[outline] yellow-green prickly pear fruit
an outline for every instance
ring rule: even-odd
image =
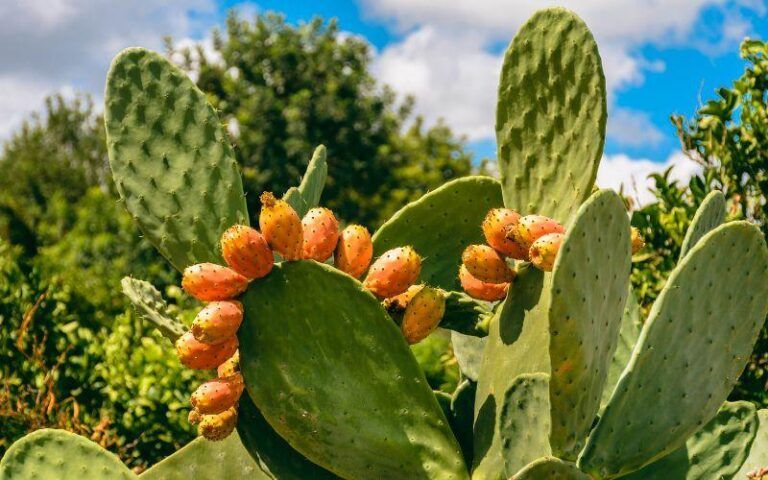
[[[219,441],[228,437],[235,429],[237,422],[237,408],[234,406],[220,413],[211,415],[203,415],[198,426],[198,434],[212,441]]]
[[[507,283],[513,280],[515,275],[514,271],[509,268],[505,261],[496,250],[486,245],[471,245],[466,248],[462,254],[462,262],[470,274],[481,281],[491,283]]]
[[[560,233],[550,233],[538,238],[532,245],[529,252],[530,260],[533,265],[542,270],[547,272],[552,271],[557,254],[564,238],[564,234]]]
[[[333,253],[339,239],[339,224],[332,211],[326,208],[318,207],[309,210],[302,220],[303,239],[302,258],[315,260],[319,262],[323,262],[329,258]]]
[[[517,242],[522,246],[527,249],[539,238],[544,235],[551,233],[565,233],[565,228],[558,222],[548,217],[540,215],[528,215],[520,218],[516,225],[510,226],[507,230],[506,237]]]
[[[415,250],[409,246],[393,248],[385,252],[374,262],[364,282],[364,287],[380,298],[392,297],[403,293],[418,280],[421,269],[421,259]]]
[[[631,252],[633,256],[635,254],[645,246],[645,241],[639,230],[635,227],[631,227]]]
[[[286,260],[300,260],[302,251],[303,239],[301,220],[295,210],[286,202],[278,199],[270,192],[264,192],[260,198],[262,205],[259,220],[261,232],[269,245]]]
[[[407,304],[401,325],[401,329],[406,340],[410,344],[417,343],[424,339],[436,329],[442,319],[445,312],[445,297],[443,292],[435,288],[426,286],[419,290]]]
[[[222,235],[220,243],[223,257],[230,268],[249,279],[257,279],[265,276],[272,270],[274,258],[271,250],[263,235],[254,228],[243,225],[234,225],[225,231]]]
[[[371,262],[373,251],[373,246],[370,233],[366,228],[360,225],[348,225],[341,233],[336,248],[334,258],[334,265],[340,270],[355,278],[360,277],[368,268]]]
[[[240,364],[239,349],[234,354],[217,368],[217,374],[219,378],[228,377],[240,372]]]

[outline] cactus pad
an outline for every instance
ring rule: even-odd
[[[636,297],[630,288],[621,322],[617,346],[611,361],[603,390],[601,402],[601,409],[609,400],[621,376],[631,357],[633,349],[636,343],[642,328],[642,315],[641,308]]]
[[[583,470],[600,478],[611,478],[632,472],[682,446],[687,438],[712,419],[735,384],[751,352],[754,341],[765,318],[768,299],[768,251],[759,228],[746,222],[733,222],[716,228],[704,236],[675,269],[653,307],[626,369],[588,441],[579,461]],[[662,404],[665,408],[647,408]]]
[[[726,201],[722,192],[718,191],[712,191],[703,200],[696,212],[687,231],[681,247],[680,259],[682,259],[704,235],[724,222],[726,214]]]
[[[473,415],[476,390],[476,383],[470,380],[464,379],[457,387],[452,396],[451,403],[451,418],[448,419],[451,423],[451,427],[460,445],[466,464],[471,464],[473,452]]]
[[[531,463],[510,478],[513,480],[590,480],[590,477],[581,472],[573,463],[566,462],[554,457],[543,457]]]
[[[122,292],[127,296],[142,319],[151,323],[167,338],[173,343],[186,331],[185,326],[177,320],[171,317],[166,313],[167,305],[160,292],[152,285],[148,282],[130,277],[124,277],[121,281]]]
[[[203,438],[197,438],[173,454],[149,469],[139,476],[139,480],[181,480],[196,479],[259,480],[269,480],[273,478],[262,472],[259,467],[243,446],[237,434],[234,433],[222,441],[216,442],[209,441]]]
[[[247,394],[241,397],[238,410],[238,424],[237,428],[242,444],[256,461],[261,469],[268,477],[283,480],[329,480],[338,479],[338,477],[324,469],[312,463],[291,447],[267,422],[255,406]]]
[[[459,259],[466,246],[473,243],[483,243],[484,239],[480,226],[489,209],[502,205],[501,192],[497,181],[488,177],[472,176],[451,181],[406,206],[389,219],[373,236],[374,248],[374,256],[378,256],[389,249],[405,245],[412,245],[423,258],[420,281],[446,290],[461,291],[458,279]]]
[[[374,474],[382,478],[433,478],[463,480],[469,478],[456,440],[423,374],[400,332],[373,295],[363,289],[359,282],[329,266],[311,261],[279,263],[266,278],[252,284],[241,299],[245,308],[245,319],[239,331],[241,366],[249,395],[271,426],[292,446],[310,460],[345,478],[368,478]]]
[[[523,214],[539,213],[564,222],[590,194],[602,154],[606,125],[606,86],[597,45],[585,24],[572,12],[558,7],[538,11],[522,26],[505,54],[499,87],[496,117],[496,130],[499,164],[505,206],[519,210]]]
[[[288,189],[283,199],[289,203],[301,218],[312,208],[316,207],[319,203],[325,184],[327,176],[326,147],[320,144],[315,150],[309,163],[299,186]]]
[[[740,469],[733,478],[736,479],[744,479],[749,473],[761,468],[768,467],[768,409],[762,409],[757,412],[758,422],[758,428],[754,439],[748,451],[748,455],[746,459],[743,463]]]
[[[439,327],[468,335],[479,337],[483,337],[487,335],[488,323],[493,314],[488,302],[476,300],[463,293],[448,291],[445,296],[446,304],[445,313]]]
[[[0,479],[5,480],[79,480],[90,479],[113,480],[136,480],[137,476],[125,466],[117,456],[91,441],[81,436],[63,430],[43,429],[29,434],[13,444],[8,450],[0,462]]]
[[[551,424],[550,417],[549,376],[541,373],[519,375],[504,394],[499,417],[499,428],[501,437],[506,477],[510,477],[534,460],[551,454],[549,435]]]
[[[463,334],[455,331],[451,333],[451,341],[454,353],[461,372],[464,376],[476,382],[479,376],[480,368],[487,337],[479,337]]]
[[[553,453],[561,459],[575,460],[599,410],[602,392],[615,349],[627,294],[631,267],[630,236],[630,225],[622,199],[614,191],[602,190],[592,195],[577,212],[560,249],[552,276],[552,297],[549,312],[551,375],[549,386],[552,414],[552,426],[551,441]]]
[[[216,114],[204,95],[184,73],[158,54],[139,48],[129,48],[117,55],[113,61],[108,75],[105,98],[105,119],[109,159],[116,187],[127,209],[147,237],[178,271],[189,265],[206,261],[222,263],[217,249],[221,233],[232,224],[248,224],[248,216],[239,170],[228,140]]]
[[[726,402],[715,417],[699,431],[688,439],[684,446],[640,470],[622,478],[629,480],[664,480],[673,479],[688,480],[733,479],[744,480],[746,476],[734,476],[746,458],[749,450],[749,446],[755,437],[758,421],[754,406],[747,402]]]

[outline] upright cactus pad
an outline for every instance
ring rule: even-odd
[[[166,311],[167,305],[165,301],[158,290],[148,282],[130,277],[124,277],[121,281],[122,292],[127,296],[141,317],[151,323],[167,338],[173,343],[187,330],[182,323],[168,315]]]
[[[179,271],[189,265],[206,261],[222,262],[217,248],[221,233],[232,224],[248,224],[248,216],[239,169],[225,133],[216,114],[204,95],[185,74],[158,54],[139,48],[128,48],[115,57],[108,74],[105,98],[105,119],[109,159],[116,187],[127,209],[147,237]]]
[[[252,284],[242,299],[247,314],[239,333],[241,365],[249,394],[270,425],[292,446],[310,460],[344,478],[424,478],[465,480],[468,476],[458,445],[436,400],[399,330],[375,298],[355,280],[329,266],[311,260],[279,264],[266,278]]]
[[[755,437],[758,425],[757,415],[754,406],[747,402],[726,402],[711,421],[687,440],[684,446],[653,463],[623,478],[627,480],[666,480],[670,479],[693,480],[727,479],[746,480],[746,474],[738,477],[734,475],[747,457],[750,445]]]
[[[710,420],[728,395],[745,365],[768,308],[768,253],[763,237],[758,228],[746,222],[733,222],[716,228],[702,238],[675,269],[654,305],[636,346],[629,364],[591,435],[579,461],[581,468],[599,478],[613,478],[634,471],[682,446],[688,437]],[[734,264],[733,258],[745,259]],[[649,408],[660,404],[665,408]]]
[[[591,480],[589,476],[584,474],[572,463],[563,461],[554,457],[544,457],[531,463],[510,478],[513,480]]]
[[[762,409],[757,412],[758,424],[758,428],[754,439],[748,449],[748,455],[738,472],[734,475],[733,479],[743,479],[750,473],[758,469],[768,467],[768,409]]]
[[[718,191],[711,191],[702,202],[692,220],[681,247],[680,259],[682,259],[695,245],[704,235],[721,224],[725,221],[726,211],[726,201],[722,192]]]
[[[328,168],[326,158],[326,146],[320,145],[315,150],[311,158],[301,182],[298,187],[291,187],[283,197],[296,211],[299,217],[303,217],[310,209],[315,207],[319,204],[320,198],[326,182]]]
[[[451,334],[451,341],[454,353],[461,372],[466,377],[476,382],[479,376],[480,366],[482,361],[483,353],[487,337],[480,337],[467,335],[454,331]]]
[[[505,470],[506,476],[510,477],[527,465],[537,459],[551,454],[549,435],[551,424],[550,419],[549,376],[542,373],[520,375],[516,378],[503,397],[500,413],[500,427]]]
[[[606,85],[597,46],[588,28],[575,14],[559,7],[538,11],[522,26],[505,55],[500,79],[496,119],[498,155],[505,206],[519,210],[522,214],[539,213],[564,222],[590,194],[602,154],[606,125]]]
[[[387,221],[374,235],[374,257],[378,256],[389,249],[404,245],[412,245],[423,258],[420,281],[444,289],[457,291],[461,289],[458,279],[459,260],[465,247],[471,243],[483,243],[483,236],[480,225],[489,209],[500,206],[502,202],[501,193],[498,182],[492,178],[475,176],[454,180],[427,194],[403,208]]]
[[[630,289],[625,306],[618,337],[616,349],[612,358],[603,390],[601,401],[601,410],[607,403],[615,388],[622,373],[629,362],[635,345],[642,329],[642,315],[641,308],[635,295]]]
[[[77,480],[92,479],[115,480],[136,480],[136,475],[127,468],[116,455],[83,437],[63,430],[42,429],[25,436],[10,447],[0,462],[0,480]]]
[[[599,408],[603,389],[615,349],[628,289],[631,262],[629,221],[621,198],[613,191],[603,190],[594,194],[581,206],[569,228],[560,250],[552,277],[552,297],[549,313],[551,376],[549,384],[552,413],[552,428],[551,441],[554,454],[562,459],[575,460],[591,427]]]

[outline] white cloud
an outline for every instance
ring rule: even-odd
[[[662,131],[652,123],[649,115],[645,112],[621,108],[614,108],[609,114],[610,121],[608,131],[608,136],[620,145],[625,146],[637,147],[646,145],[651,146],[658,145],[663,139],[664,135]]]
[[[67,89],[86,90],[100,95],[111,58],[122,48],[137,45],[158,49],[162,47],[162,36],[168,34],[178,38],[192,35],[199,27],[196,19],[217,13],[215,0],[122,0],[116,3],[99,0],[25,0],[21,1],[0,1],[0,18],[4,20],[0,33],[0,86],[4,87],[0,99],[0,139],[5,138],[29,113],[39,110],[45,94]]]
[[[641,205],[651,202],[654,198],[649,190],[654,184],[653,179],[648,179],[648,175],[666,170],[667,168],[672,167],[670,179],[686,182],[695,175],[701,172],[701,167],[696,163],[688,158],[681,152],[674,152],[663,162],[656,162],[646,159],[632,158],[624,154],[607,155],[603,157],[597,177],[597,184],[602,188],[611,188],[618,191],[623,185],[625,193],[631,196]]]
[[[760,12],[765,9],[762,0],[741,0],[736,2],[723,0],[546,0],[361,0],[368,16],[388,20],[403,36],[403,40],[384,49],[376,61],[377,76],[402,93],[417,94],[417,112],[432,120],[442,117],[457,131],[473,139],[492,138],[496,90],[502,55],[489,55],[489,46],[506,42],[513,37],[520,25],[536,10],[549,5],[559,4],[576,11],[591,28],[598,42],[605,70],[610,102],[614,106],[616,93],[628,87],[642,84],[646,74],[663,70],[665,66],[660,60],[646,58],[638,52],[639,47],[649,43],[663,46],[684,44],[713,52],[714,47],[697,39],[697,21],[705,9],[717,9],[724,19],[708,36],[717,38],[717,48],[731,48],[751,27],[739,12],[740,7]],[[616,118],[609,116],[611,135],[622,135],[622,127],[632,121],[635,126],[652,127],[650,120],[637,111],[632,117],[626,112]],[[660,138],[658,128],[650,129],[652,139]],[[622,141],[632,140],[623,134]]]

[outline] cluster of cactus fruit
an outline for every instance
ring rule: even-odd
[[[746,222],[725,222],[725,196],[715,191],[702,203],[685,238],[680,261],[645,319],[628,285],[633,251],[643,246],[618,193],[594,188],[606,127],[606,90],[597,46],[585,24],[571,12],[553,7],[537,13],[522,27],[506,52],[500,81],[496,120],[500,179],[475,176],[452,181],[405,206],[370,237],[362,227],[348,227],[334,240],[339,225],[327,210],[316,210],[326,177],[325,148],[317,148],[300,183],[279,200],[265,193],[259,232],[250,228],[239,172],[219,119],[195,84],[162,57],[142,49],[128,49],[115,58],[108,77],[105,114],[111,169],[123,203],[148,238],[183,276],[186,290],[207,303],[190,329],[167,314],[161,294],[145,281],[124,278],[123,289],[143,317],[179,346],[184,363],[219,370],[219,376],[193,394],[193,404],[202,419],[225,407],[232,414],[201,430],[204,436],[218,437],[237,429],[220,443],[200,438],[140,476],[146,480],[195,478],[536,480],[541,479],[760,479],[768,466],[768,411],[726,399],[745,363],[768,311],[768,249],[758,228]],[[33,433],[12,446],[0,464],[0,478],[135,479],[115,457],[82,438],[57,430]],[[436,326],[449,331],[462,380],[453,394],[432,391],[408,344],[429,334]],[[213,347],[215,355],[194,353]],[[323,262],[332,254],[336,268]]]

